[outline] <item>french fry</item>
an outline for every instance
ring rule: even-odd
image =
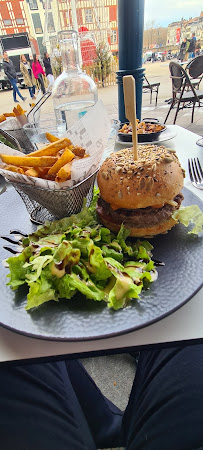
[[[17,106],[17,109],[19,113],[19,115],[23,115],[26,111],[27,110],[23,110],[23,109],[20,105],[19,103]]]
[[[15,117],[15,116],[14,112],[10,112],[12,113],[4,113],[2,114],[6,117]]]
[[[0,157],[4,163],[14,165],[20,167],[18,166],[41,167],[51,167],[57,160],[58,159],[52,156],[33,157],[29,157],[29,161],[27,157],[31,155],[27,155],[23,157],[19,156],[9,155],[0,154]]]
[[[77,156],[80,156],[78,157],[83,158],[85,154],[85,149],[80,146],[70,146],[71,151]]]
[[[0,123],[6,120],[6,118],[3,113],[2,115],[1,113],[0,118]]]
[[[71,177],[71,164],[70,162],[68,163],[62,167],[61,167],[56,176],[56,177],[55,181],[59,182],[63,182],[69,180]]]
[[[69,149],[67,148],[60,157],[54,165],[49,169],[48,174],[49,175],[56,175],[60,169],[62,167],[68,163],[72,161],[75,156],[73,152]]]
[[[49,169],[49,167],[27,167],[25,171],[25,175],[30,176],[41,178],[44,178],[46,175]]]
[[[49,156],[53,156],[57,154],[60,150],[64,149],[70,145],[71,143],[71,142],[68,138],[64,138],[52,143],[51,143],[46,146],[27,155],[28,158],[33,157]]]
[[[52,143],[57,141],[60,139],[55,136],[47,132],[46,135],[46,139],[50,142]]]
[[[41,178],[45,178],[48,172],[49,168],[50,167],[39,167],[38,170],[40,179]]]
[[[16,107],[14,107],[13,110],[13,112],[16,117],[20,116],[20,114]]]
[[[2,167],[2,168],[10,171],[13,172],[24,174],[24,172],[23,168],[12,165],[7,165],[6,167]]]
[[[33,168],[35,167],[31,168],[30,168],[25,171],[25,175],[35,177],[39,177],[39,173],[37,169],[39,168]]]
[[[13,112],[16,117],[19,117],[20,115],[24,115],[26,111],[25,109],[24,111],[20,105],[16,105],[18,106],[13,108]]]

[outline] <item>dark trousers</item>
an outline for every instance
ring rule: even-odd
[[[203,409],[203,345],[196,345],[183,348],[172,348],[159,351],[143,351],[140,356],[136,374],[128,405],[124,414],[103,396],[80,362],[76,361],[71,361],[10,367],[1,366],[0,371],[0,397],[1,401],[0,416],[0,431],[1,449],[6,450],[87,450],[92,450],[125,444],[127,450],[191,450],[203,448],[203,429],[202,425]]]
[[[11,79],[9,80],[13,87],[13,98],[15,102],[16,100],[16,95],[17,93],[22,100],[23,100],[23,97],[20,92],[17,85],[17,79]]]
[[[35,94],[35,87],[33,84],[33,86],[28,88],[29,90],[29,92],[32,99]]]
[[[43,95],[46,91],[45,90],[45,88],[42,74],[40,72],[38,75],[38,80],[40,84]]]

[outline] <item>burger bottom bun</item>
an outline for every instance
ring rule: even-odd
[[[172,218],[169,219],[161,223],[155,225],[151,227],[141,228],[137,228],[132,226],[130,227],[129,228],[127,224],[124,224],[125,228],[130,230],[130,235],[128,236],[135,237],[145,237],[147,238],[156,236],[156,235],[165,233],[178,223]],[[115,223],[111,222],[100,216],[99,217],[99,218],[103,225],[111,230],[111,231],[115,232],[119,232],[120,228],[120,224]]]

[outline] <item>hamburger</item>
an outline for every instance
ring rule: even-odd
[[[98,184],[100,191],[100,195],[97,205],[97,215],[102,224],[114,232],[118,232],[122,223],[123,225],[130,230],[130,236],[141,237],[152,237],[161,233],[165,233],[173,227],[178,222],[172,218],[173,212],[179,208],[183,199],[181,192],[184,182],[184,171],[181,166],[175,151],[162,146],[150,145],[140,146],[138,148],[138,160],[134,161],[132,148],[128,149],[123,149],[110,155],[103,163],[98,174]]]

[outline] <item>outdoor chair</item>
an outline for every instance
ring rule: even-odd
[[[144,75],[145,81],[142,89],[143,93],[146,93],[150,91],[150,105],[152,102],[152,93],[155,92],[156,92],[156,98],[155,105],[157,105],[158,94],[160,83],[149,83],[148,79]]]
[[[197,89],[199,89],[199,86],[201,81],[203,77],[203,55],[199,55],[191,60],[187,65],[186,67],[186,71],[188,71],[190,79],[191,84]]]
[[[191,123],[193,123],[194,113],[195,104],[198,103],[200,107],[201,103],[200,100],[203,99],[203,91],[197,91],[192,84],[187,73],[183,67],[179,64],[175,62],[171,61],[169,65],[170,75],[172,82],[172,99],[171,104],[164,123],[166,122],[171,111],[173,107],[177,104],[177,106],[173,124],[175,124],[176,120],[179,110],[185,107],[190,107],[192,104],[192,112]],[[188,91],[185,89],[189,89]]]

